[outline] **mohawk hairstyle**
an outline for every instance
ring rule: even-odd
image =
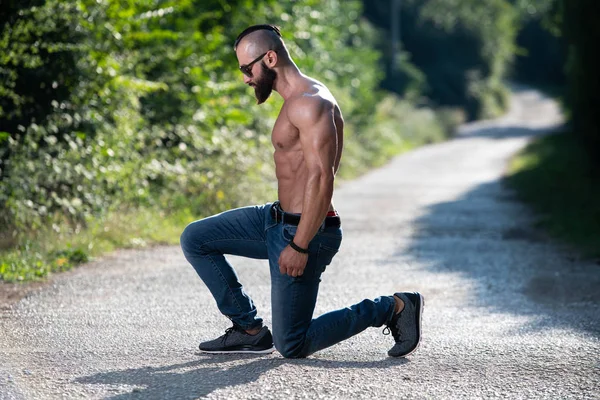
[[[239,43],[244,37],[253,32],[260,30],[268,30],[276,33],[278,37],[281,37],[281,33],[279,27],[274,25],[266,24],[261,24],[257,25],[254,25],[247,28],[239,34],[235,41],[234,46],[234,51],[236,50]]]

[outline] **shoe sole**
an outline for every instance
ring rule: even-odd
[[[218,351],[206,350],[200,349],[200,352],[204,353],[213,354],[269,354],[275,351],[275,347],[273,347],[269,349],[259,350],[242,350],[244,349],[236,350],[222,350]]]
[[[401,357],[405,357],[415,352],[418,348],[420,344],[421,340],[421,335],[422,317],[424,305],[424,298],[419,292],[415,293],[419,296],[419,306],[417,310],[418,332],[418,339],[415,348],[410,351],[402,356],[398,356]]]

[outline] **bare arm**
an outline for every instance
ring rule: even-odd
[[[319,97],[304,97],[297,100],[297,102],[288,114],[290,120],[299,130],[299,135],[305,163],[308,173],[304,194],[301,220],[294,239],[294,243],[303,248],[307,248],[309,243],[317,232],[325,217],[330,206],[333,194],[335,168],[337,152],[337,134],[334,116],[334,105],[330,102]]]

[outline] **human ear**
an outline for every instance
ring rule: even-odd
[[[269,67],[273,67],[277,64],[278,60],[277,52],[270,50],[267,54],[266,60]]]

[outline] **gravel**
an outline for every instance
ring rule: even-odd
[[[135,399],[323,399],[422,398],[600,399],[600,268],[535,230],[535,218],[500,181],[508,159],[534,137],[554,130],[563,119],[555,102],[530,89],[515,86],[509,113],[500,119],[464,124],[454,140],[412,151],[356,180],[342,183],[333,198],[342,218],[345,235],[341,250],[323,276],[316,314],[396,291],[419,290],[425,297],[423,341],[419,350],[406,359],[393,359],[386,356],[392,339],[374,328],[301,361],[284,359],[277,353],[267,356],[208,356],[197,352],[198,342],[220,335],[230,322],[219,314],[211,295],[175,246],[121,251],[54,278],[51,283],[10,306],[0,308],[0,399],[69,399],[84,398]],[[230,258],[266,323],[270,324],[270,285],[266,261]]]

